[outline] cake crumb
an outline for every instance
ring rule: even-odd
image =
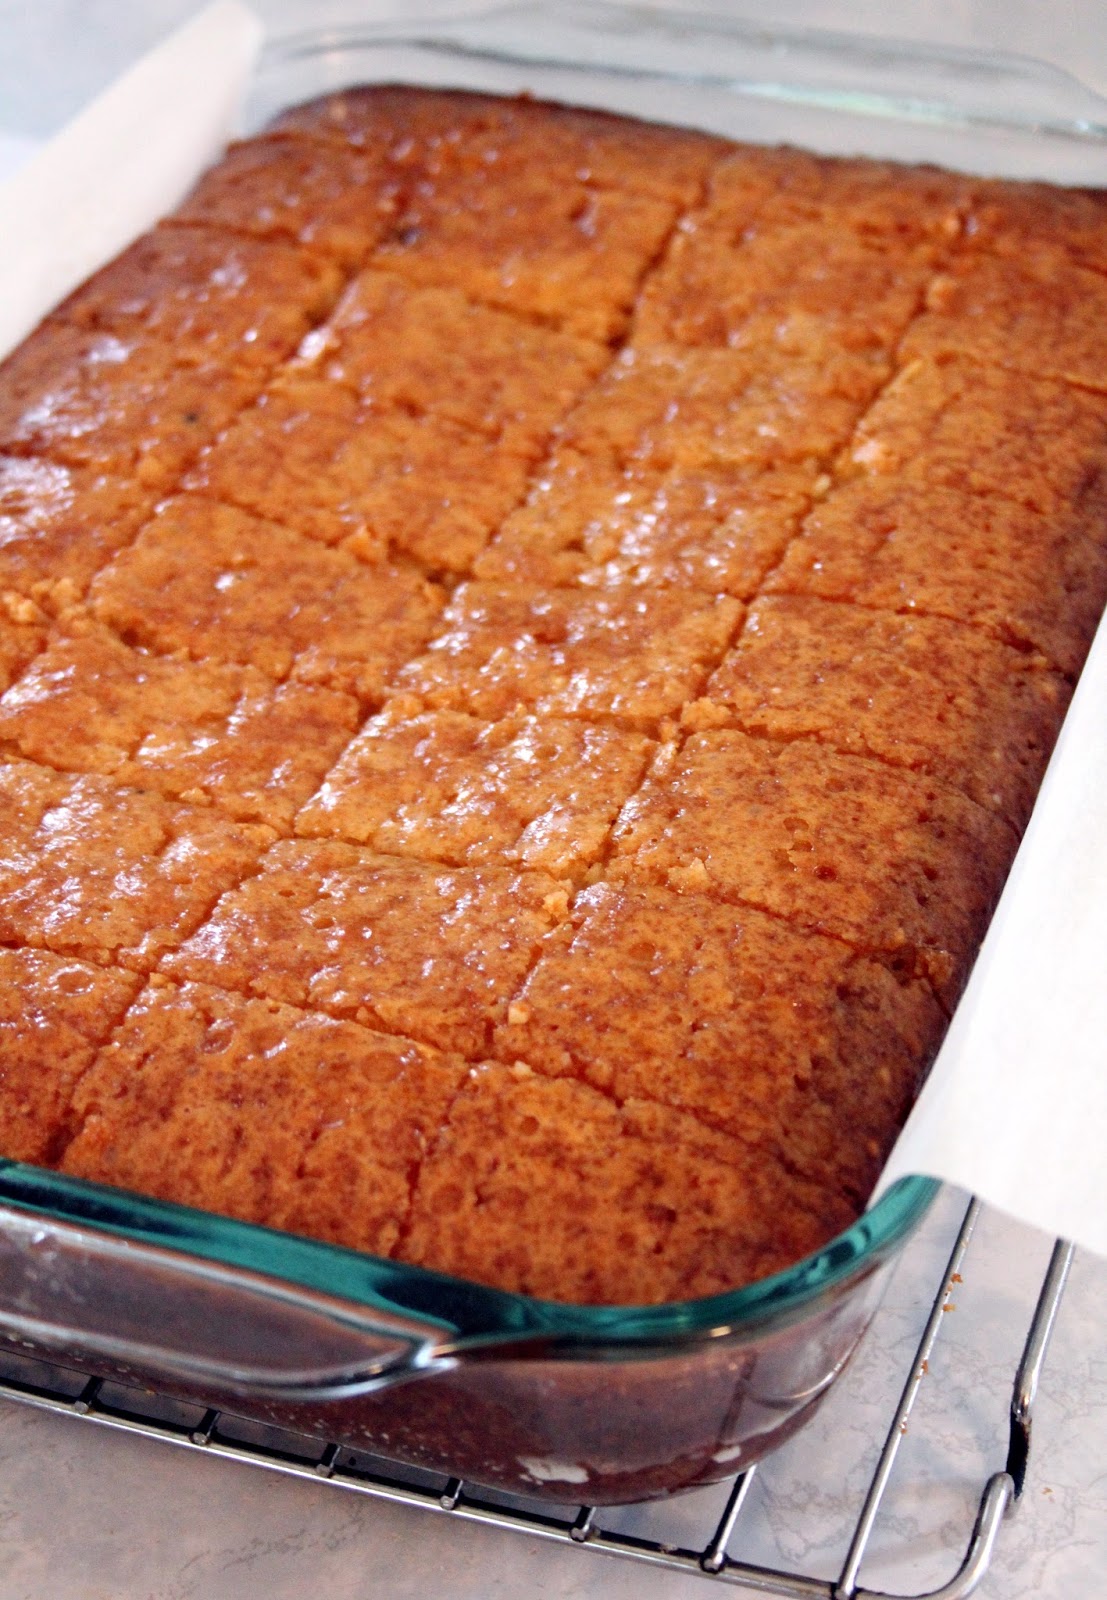
[[[567,890],[556,890],[550,892],[543,897],[542,905],[544,910],[552,920],[562,920],[568,915],[569,905],[569,898]]]
[[[670,886],[682,892],[705,890],[710,884],[710,876],[703,860],[697,857],[686,864],[669,868],[667,876]]]

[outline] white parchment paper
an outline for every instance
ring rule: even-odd
[[[180,201],[200,171],[218,155],[233,125],[261,44],[262,26],[253,13],[235,0],[218,0],[136,64],[0,187],[0,357],[16,346],[62,297]]]
[[[877,1193],[903,1174],[924,1172],[962,1185],[1011,1214],[1107,1255],[1107,620],[1101,625],[1073,699],[1032,817],[995,916],[937,1062],[885,1170]]]
[[[1107,622],[1093,647],[1001,902],[933,1072],[877,1186],[878,1195],[900,1176],[919,1172],[958,1183],[1013,1216],[1107,1255]],[[0,252],[0,357],[15,346],[56,302],[176,203],[224,143],[234,123],[261,41],[261,24],[238,0],[218,0],[128,72],[0,188],[0,239],[20,242]]]

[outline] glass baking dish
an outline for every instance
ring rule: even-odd
[[[25,1354],[62,1357],[71,1365],[443,1473],[554,1500],[608,1504],[649,1498],[729,1477],[787,1438],[811,1414],[865,1332],[899,1248],[926,1212],[939,1186],[926,1178],[904,1179],[850,1229],[785,1272],[722,1295],[650,1307],[594,1307],[545,1302],[15,1163],[0,1165],[0,1341]]]
[[[900,1246],[925,1213],[938,1187],[928,1178],[906,1178],[828,1246],[778,1275],[711,1298],[652,1307],[583,1307],[545,1302],[8,1162],[0,1162],[0,1342],[82,1367],[440,1472],[555,1500],[607,1504],[649,1498],[730,1476],[788,1437],[816,1407],[864,1333]],[[1107,106],[1072,80],[1031,62],[809,34],[773,34],[729,21],[595,5],[586,11],[525,7],[410,29],[395,24],[301,35],[269,44],[247,111],[248,128],[296,101],[361,81],[404,81],[538,95],[746,137],[1080,182],[1103,172]]]

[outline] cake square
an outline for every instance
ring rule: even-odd
[[[944,1000],[954,1002],[985,929],[1012,853],[1014,836],[1007,824],[929,778],[803,740],[783,744],[729,730],[690,736],[683,745],[658,754],[652,776],[622,811],[608,875],[635,884],[653,884],[748,905],[893,961],[906,976],[926,975]]]
[[[128,542],[153,509],[154,496],[133,483],[39,458],[0,455],[0,589],[31,597],[53,611],[82,596],[93,574]]]
[[[682,1108],[740,1143],[759,1144],[815,1181],[864,1205],[944,1029],[944,1017],[927,984],[898,977],[837,940],[821,938],[754,910],[658,888],[599,883],[576,896],[569,924],[553,934],[495,1037],[495,1054],[509,1063],[522,1061],[542,1074],[578,1078],[621,1103],[639,1097]]]
[[[829,464],[849,439],[855,423],[885,381],[890,369],[885,359],[848,352],[818,364],[776,352],[651,345],[625,348],[594,388],[567,417],[560,433],[562,442],[582,454],[626,466],[634,461],[695,472],[724,470],[751,475],[790,466]]]
[[[525,96],[506,98],[485,96],[479,119],[474,117],[456,139],[427,145],[427,165],[437,172],[444,167],[498,171],[510,183],[518,172],[537,169],[599,188],[653,196],[683,208],[696,203],[713,164],[727,149],[724,141],[694,130],[635,122],[598,110],[536,102]]]
[[[173,216],[177,221],[289,241],[332,258],[346,271],[361,266],[396,213],[398,173],[383,156],[367,154],[348,147],[292,137],[273,136],[252,139],[231,145],[218,165],[206,172]]]
[[[233,817],[259,820],[287,832],[297,809],[310,795],[357,728],[359,707],[350,697],[297,683],[276,686],[256,669],[218,662],[158,657],[131,649],[105,630],[92,627],[55,637],[18,684],[0,699],[0,747],[57,770],[98,773],[135,788],[150,789],[197,804],[212,804]]]
[[[412,1179],[462,1079],[463,1065],[417,1044],[264,1000],[250,1000],[201,985],[175,985],[156,977],[139,997],[115,1037],[81,1081],[74,1101],[80,1130],[66,1152],[61,1169],[79,1177],[112,1184],[383,1255],[391,1253],[408,1210]]]
[[[293,370],[351,386],[366,406],[438,416],[497,442],[500,448],[532,460],[541,454],[551,430],[611,358],[607,348],[467,300],[452,287],[419,288],[389,274],[373,270],[360,274],[350,285],[331,319],[305,341]]]
[[[903,342],[901,356],[906,360],[954,356],[1027,373],[1036,378],[1060,380],[1100,391],[1107,391],[1107,277],[1076,265],[1060,247],[1029,246],[1014,257],[969,253],[953,261],[928,287],[925,313],[914,321]]]
[[[542,163],[516,168],[506,191],[497,162],[464,169],[444,160],[435,172],[426,171],[407,197],[405,208],[377,251],[376,263],[416,283],[454,285],[469,299],[508,310],[601,343],[614,341],[626,328],[641,279],[664,245],[676,221],[678,208],[670,200],[626,191],[594,188]]]
[[[1044,242],[1062,248],[1078,264],[1100,273],[1107,271],[1107,197],[1101,189],[1064,188],[1052,183],[1033,183],[972,180],[972,200],[964,232],[971,247],[1011,257],[1022,257],[1027,250]]]
[[[595,590],[512,587],[473,581],[460,586],[444,614],[442,628],[426,653],[398,673],[396,686],[423,699],[429,708],[459,710],[494,720],[525,704],[549,716],[614,717],[624,724],[650,733],[661,719],[675,715],[686,700],[695,696],[742,620],[742,607],[734,599],[619,584]]]
[[[331,546],[350,536],[351,524],[341,516],[341,502],[332,485],[333,465],[343,445],[364,417],[356,395],[344,386],[285,369],[202,455],[184,481],[185,488],[236,506]],[[386,553],[382,544],[376,556]]]
[[[482,580],[541,586],[590,585],[630,582],[749,598],[781,557],[809,503],[814,473],[798,468],[750,477],[733,477],[722,471],[666,471],[636,462],[625,468],[566,449],[558,451],[533,485],[525,503],[510,516],[474,565],[475,576]]]
[[[635,344],[668,343],[756,350],[773,348],[818,363],[845,351],[890,353],[914,316],[934,267],[934,250],[928,245],[889,248],[888,240],[863,236],[843,226],[829,226],[827,217],[783,223],[763,213],[736,234],[722,223],[690,222],[678,233],[663,264],[647,283],[635,322]]]
[[[1020,832],[1026,823],[1071,692],[1065,680],[1035,659],[975,628],[943,618],[894,613],[800,596],[769,596],[754,605],[740,637],[707,684],[703,706],[686,708],[686,720],[706,722],[710,712],[751,734],[777,740],[814,739],[842,752],[865,755],[929,776],[1003,816]]]
[[[0,1149],[9,1160],[51,1164],[57,1160],[72,1132],[71,1099],[76,1084],[91,1063],[96,1052],[138,991],[141,979],[130,973],[106,970],[39,950],[0,948]]]
[[[998,639],[1042,657],[1070,678],[1080,670],[1107,595],[1107,478],[1093,480],[1064,507],[1047,518],[1017,500],[876,477],[841,485],[815,508],[765,584],[769,592],[808,594],[885,609],[947,617],[988,630]]]
[[[184,652],[199,659],[239,662],[255,666],[273,677],[321,685],[377,703],[392,672],[427,642],[437,622],[444,596],[415,569],[382,563],[368,568],[347,551],[328,549],[279,525],[194,494],[168,500],[136,540],[93,584],[88,600],[95,615],[131,642],[163,652]]]
[[[166,491],[207,442],[255,397],[264,375],[180,362],[172,348],[142,339],[54,323],[41,325],[0,367],[0,454],[41,455],[62,464],[125,479],[144,491]]]
[[[306,1006],[479,1059],[531,963],[542,936],[566,913],[566,886],[547,875],[490,867],[451,868],[381,855],[338,842],[281,841],[266,855],[260,872],[222,899],[200,931],[163,969],[175,976],[220,983],[244,993]]]
[[[296,833],[305,836],[333,836],[371,845],[375,850],[430,861],[521,866],[575,879],[601,856],[617,812],[642,779],[655,745],[635,732],[568,719],[537,718],[521,713],[494,723],[449,710],[413,714],[400,698],[367,722],[297,820]]]
[[[525,494],[529,462],[515,454],[502,452],[495,441],[446,420],[363,406],[350,388],[290,372],[208,452],[187,485],[281,523],[325,544],[344,542],[360,559],[374,565],[390,554],[405,554],[424,563],[431,574],[467,572],[495,528]]]
[[[486,1065],[473,1072],[455,1101],[444,1132],[419,1171],[404,1258],[480,1282],[513,1283],[521,1293],[574,1302],[654,1303],[723,1290],[779,1269],[824,1243],[852,1219],[853,1207],[788,1174],[764,1152],[737,1142],[670,1108],[632,1099],[620,1107],[582,1083],[529,1076],[508,1066]]]
[[[274,835],[268,827],[232,822],[211,810],[176,804],[151,793],[122,789],[98,776],[59,774],[22,761],[3,761],[0,774],[0,943],[36,947],[100,964],[145,971],[200,923],[215,900],[252,868]]]
[[[337,267],[281,241],[256,240],[236,231],[180,226],[164,222],[140,238],[73,293],[53,314],[51,319],[89,332],[109,333],[130,342],[138,338],[171,349],[181,366],[213,366],[263,376],[294,352],[304,335],[329,312],[341,290],[342,279]]]
[[[972,204],[975,180],[936,168],[862,158],[841,159],[785,146],[772,148],[739,147],[713,167],[703,219],[709,225],[729,226],[734,231],[744,229],[750,221],[777,226],[822,221],[828,233],[848,231],[891,250],[947,246],[960,238]]]
[[[530,464],[523,458],[501,451],[497,444],[445,420],[414,417],[396,412],[372,417],[348,439],[334,464],[335,490],[341,514],[350,530],[346,546],[362,559],[373,561],[381,548],[404,554],[423,564],[431,575],[467,573],[491,534],[524,494]]]
[[[917,360],[903,368],[860,423],[843,467],[846,474],[897,478],[899,482],[1015,500],[1043,516],[1060,515],[1094,483],[1107,479],[1107,396],[1066,384],[950,357],[930,361]]]

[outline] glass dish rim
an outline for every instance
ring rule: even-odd
[[[1030,135],[1038,140],[1107,145],[1107,95],[1086,83],[1067,68],[1041,57],[983,45],[959,44],[850,30],[777,23],[725,12],[693,10],[677,0],[643,8],[623,0],[496,0],[474,11],[433,10],[416,17],[383,17],[286,28],[265,37],[250,89],[263,77],[309,57],[398,48],[496,66],[547,72],[577,71],[585,75],[721,91],[736,101],[761,101],[877,122],[918,122],[955,130]],[[539,25],[550,22],[598,36],[621,20],[624,40],[668,29],[675,41],[683,28],[698,40],[708,38],[766,54],[768,63],[741,78],[716,66],[696,69],[676,65],[635,64],[618,56],[575,57],[556,53],[568,46],[526,48],[481,38],[481,28],[516,19],[524,12]],[[943,89],[925,99],[894,81],[903,66],[948,77]],[[803,72],[844,68],[860,75],[855,82],[819,84]],[[772,58],[791,51],[811,59],[797,77]],[[999,95],[993,106],[960,102],[966,92]],[[1017,103],[1013,110],[1002,106],[1003,82],[1015,86]],[[877,92],[867,79],[891,71],[892,79]]]
[[[592,1305],[552,1301],[500,1289],[399,1261],[84,1180],[25,1163],[0,1159],[0,1231],[5,1209],[165,1251],[218,1269],[243,1271],[265,1280],[269,1289],[322,1293],[367,1313],[419,1318],[448,1336],[455,1349],[511,1338],[540,1338],[568,1345],[645,1346],[760,1333],[775,1325],[794,1322],[835,1291],[842,1291],[891,1256],[921,1222],[941,1187],[937,1179],[918,1175],[900,1179],[851,1225],[820,1248],[780,1272],[712,1296],[648,1305]]]

